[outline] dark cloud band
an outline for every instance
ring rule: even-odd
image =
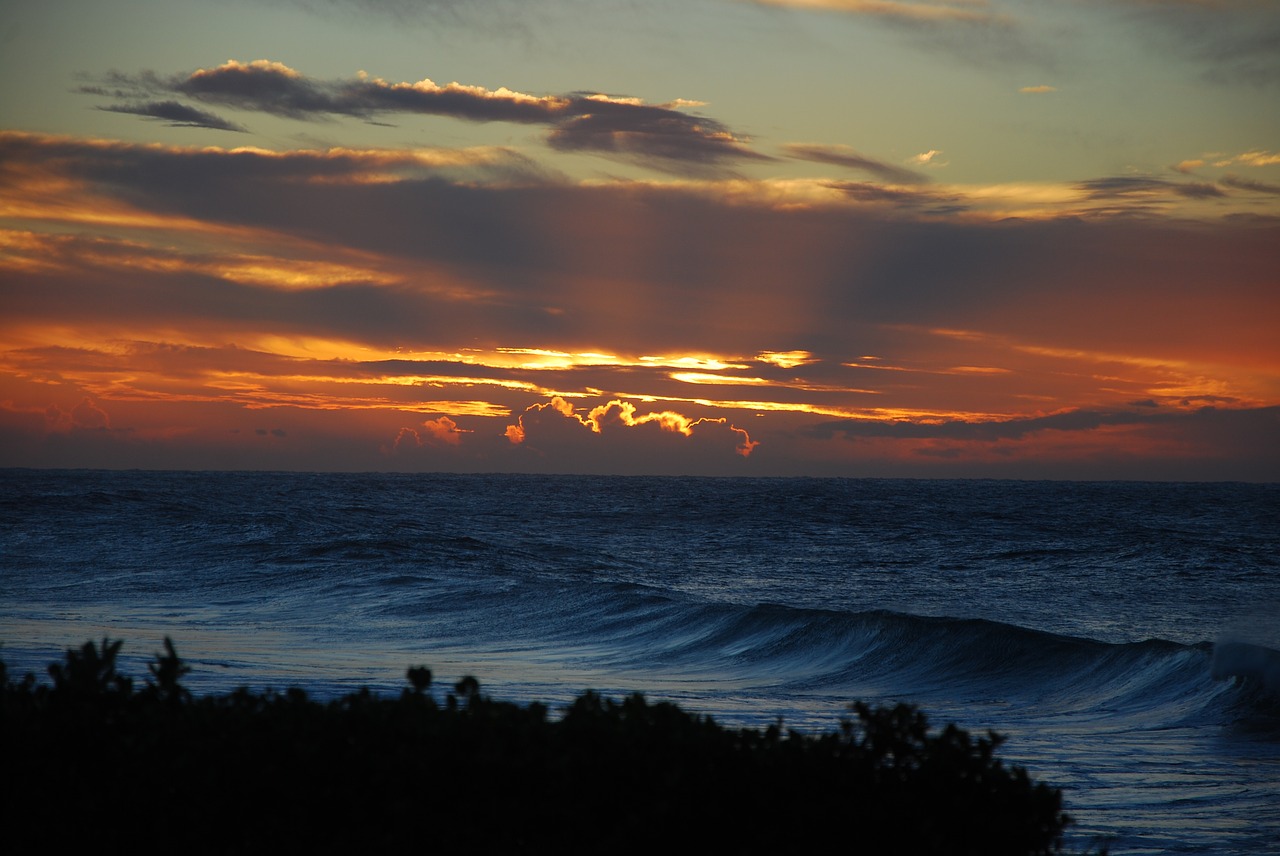
[[[280,63],[260,60],[249,63],[230,61],[219,67],[165,78],[149,72],[136,75],[109,74],[98,84],[80,87],[83,93],[129,100],[102,109],[169,120],[185,126],[243,130],[238,124],[173,100],[154,100],[165,95],[176,95],[227,108],[303,120],[341,116],[364,118],[397,114],[444,116],[474,122],[497,121],[548,126],[548,143],[557,150],[594,153],[639,162],[676,174],[716,174],[742,162],[769,160],[718,121],[685,113],[673,106],[645,104],[636,99],[587,93],[535,96],[503,88],[493,90],[454,82],[442,85],[426,79],[413,83],[392,83],[363,75],[349,80],[323,81],[310,79]]]
[[[215,114],[185,105],[175,100],[138,103],[117,104],[99,108],[108,111],[164,120],[176,127],[194,127],[241,132],[247,131],[244,127],[221,118]]]
[[[927,177],[920,173],[863,155],[847,147],[813,144],[788,144],[784,148],[787,154],[794,158],[832,165],[865,172],[881,180],[898,184],[919,184],[928,181]]]

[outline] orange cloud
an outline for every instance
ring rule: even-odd
[[[105,409],[91,397],[86,396],[73,406],[65,408],[53,402],[42,408],[36,407],[16,408],[9,402],[9,409],[14,412],[24,412],[31,418],[39,417],[40,428],[43,432],[62,433],[81,430],[106,430],[111,428],[111,420]]]
[[[727,418],[692,418],[674,411],[664,411],[639,414],[634,403],[615,399],[594,407],[582,417],[570,403],[559,397],[553,397],[550,401],[531,404],[514,424],[506,427],[505,437],[514,445],[527,444],[531,434],[539,434],[554,441],[580,436],[583,430],[594,436],[615,435],[622,430],[653,426],[662,432],[692,438],[698,433],[727,429],[734,438],[734,453],[747,458],[759,443],[750,439],[747,431],[729,424]]]
[[[756,356],[757,360],[786,369],[798,367],[814,361],[813,356],[809,351],[799,350],[792,350],[783,352],[769,351],[762,351]]]
[[[85,428],[94,429],[110,427],[110,420],[106,412],[92,400],[86,397],[70,413],[72,425],[77,428]]]
[[[757,377],[744,377],[719,375],[700,372],[673,372],[668,375],[673,379],[684,383],[718,385],[748,385],[769,384],[768,379]]]
[[[1280,153],[1261,150],[1252,150],[1235,156],[1219,159],[1214,162],[1214,166],[1223,167],[1234,165],[1241,165],[1253,167],[1266,167],[1280,164]]]
[[[463,434],[474,433],[469,430],[459,428],[456,422],[447,416],[442,416],[436,419],[424,421],[421,425],[421,431],[410,428],[402,428],[394,441],[394,446],[398,448],[403,443],[410,440],[417,446],[430,445],[458,446],[462,441]]]

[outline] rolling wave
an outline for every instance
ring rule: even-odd
[[[863,612],[809,609],[773,604],[741,605],[677,598],[642,585],[618,583],[585,587],[555,587],[543,592],[505,588],[452,600],[449,607],[473,614],[457,619],[470,627],[496,624],[504,614],[520,613],[519,625],[530,630],[526,644],[553,647],[569,644],[614,668],[646,672],[667,670],[717,674],[758,686],[771,686],[791,693],[998,703],[1015,707],[1036,707],[1041,713],[1141,721],[1145,726],[1274,719],[1279,728],[1280,651],[1242,643],[1183,644],[1156,639],[1121,644],[1055,634],[985,619],[924,616],[881,610]]]

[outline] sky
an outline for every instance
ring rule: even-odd
[[[1280,4],[1267,0],[136,0],[0,3],[0,466],[201,469],[1280,481]]]

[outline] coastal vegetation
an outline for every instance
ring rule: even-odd
[[[563,710],[493,700],[468,676],[440,693],[427,667],[408,668],[406,687],[398,695],[380,696],[365,689],[331,700],[314,700],[302,688],[194,696],[181,683],[189,670],[168,638],[140,683],[116,670],[120,640],[76,647],[47,669],[50,682],[9,675],[0,662],[0,722],[6,838],[26,853],[63,844],[113,851],[179,850],[205,853],[354,848],[369,850],[460,848],[472,852],[527,852],[706,847],[722,852],[794,851],[835,842],[857,853],[968,854],[1044,854],[1060,852],[1066,824],[1061,792],[996,758],[1001,739],[994,733],[976,737],[953,725],[932,731],[923,713],[909,705],[873,707],[858,702],[830,733],[806,734],[775,724],[763,729],[730,729],[705,716],[636,694],[617,700],[586,691]]]

